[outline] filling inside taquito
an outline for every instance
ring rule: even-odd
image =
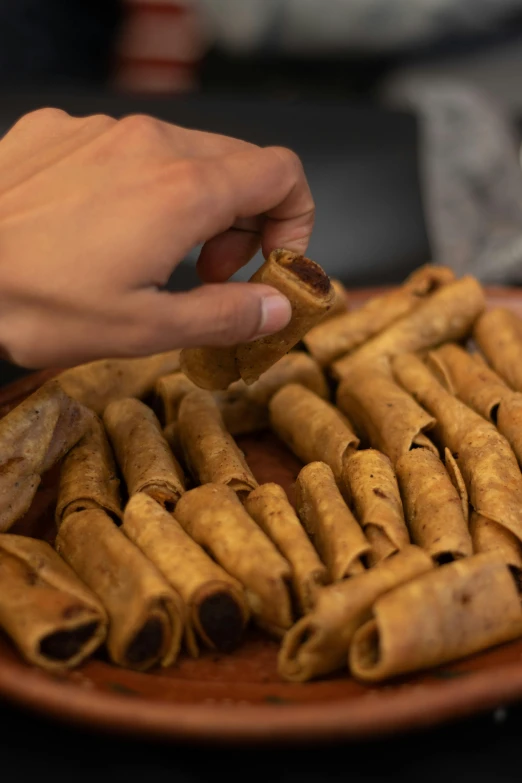
[[[326,583],[327,572],[287,497],[283,487],[273,483],[268,483],[260,486],[249,495],[245,502],[245,509],[276,546],[289,563],[292,570],[292,585],[301,611],[306,612],[311,610],[314,605],[317,592],[320,586]]]
[[[180,406],[178,417],[178,433],[186,464],[194,478],[202,484],[209,483],[223,484],[231,488],[243,498],[258,485],[234,439],[226,429],[218,405],[210,393],[199,390],[185,396]]]
[[[334,474],[329,466],[320,462],[314,462],[305,466],[298,475],[295,488],[297,511],[321,558],[327,567],[330,581],[337,581],[364,571],[363,559],[370,552],[370,545],[357,521],[343,499],[335,481]]]
[[[103,419],[127,486],[129,497],[138,492],[145,492],[170,511],[174,510],[175,504],[184,491],[185,484],[182,469],[173,454],[161,430],[160,424],[152,410],[139,400],[129,398],[114,401],[106,408]]]
[[[289,586],[291,575],[290,566],[265,534],[249,515],[233,491],[225,485],[209,483],[185,493],[176,507],[176,518],[191,537],[207,551],[224,569],[244,586],[249,604],[256,622],[270,632],[280,636],[293,622]]]
[[[206,646],[228,653],[237,646],[241,639],[249,614],[244,591],[240,583],[225,571],[186,533],[177,520],[150,497],[142,493],[135,494],[126,506],[122,530],[128,537],[159,570],[184,601],[186,612],[186,639],[189,652],[195,657],[198,653],[198,637]]]
[[[344,462],[352,451],[359,445],[359,440],[353,431],[349,422],[343,414],[333,406],[309,390],[298,384],[290,384],[280,389],[272,398],[269,405],[271,426],[274,431],[299,459],[305,464],[315,461],[324,462],[330,466],[340,486],[342,486]]]
[[[405,521],[397,479],[390,461],[385,455],[373,448],[354,452],[347,460],[344,472],[344,477],[349,490],[353,510],[371,546],[367,559],[369,564],[373,565],[399,551],[409,544],[409,536]]]
[[[330,673],[345,666],[351,639],[359,626],[371,617],[371,608],[378,597],[397,586],[433,568],[432,561],[424,551],[414,546],[407,546],[402,551],[379,563],[374,567],[345,581],[320,589],[314,610],[296,623],[286,634],[278,658],[278,672],[284,679],[301,682]]]
[[[155,567],[102,510],[92,509],[68,515],[62,522],[56,541],[57,550],[81,579],[89,586],[103,604],[109,616],[109,628],[107,648],[112,661],[118,665],[139,670],[145,670],[160,663],[163,667],[172,664],[178,655],[184,626],[184,609],[180,596],[167,583]]]
[[[478,554],[440,567],[396,588],[377,599],[373,609],[373,618],[359,628],[353,636],[349,654],[349,667],[356,678],[369,682],[378,682],[397,675],[437,666],[514,639],[522,635],[522,610],[518,584],[508,566],[495,555]]]
[[[81,582],[70,568],[53,550],[46,542],[22,536],[0,534],[0,625],[12,639],[25,659],[31,663],[51,671],[76,666],[96,650],[106,637],[107,629],[107,616],[96,596]]]

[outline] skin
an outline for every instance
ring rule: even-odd
[[[314,221],[314,204],[299,157],[288,149],[276,147],[262,148],[233,138],[181,128],[140,114],[118,120],[102,115],[77,118],[55,109],[43,109],[24,116],[0,142],[0,344],[3,356],[25,367],[66,366],[109,356],[128,357],[200,345],[232,345],[283,329],[290,317],[290,303],[269,286],[225,282],[261,248],[265,257],[278,246],[305,253]],[[197,272],[205,285],[191,292],[174,294],[160,290],[187,252],[202,243]]]

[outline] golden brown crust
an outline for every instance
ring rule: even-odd
[[[474,552],[495,554],[513,569],[522,572],[522,544],[510,531],[493,521],[472,511],[470,521],[470,532],[472,539]]]
[[[291,577],[291,570],[289,565],[265,534],[256,524],[243,507],[234,492],[225,485],[208,483],[186,493],[179,502],[176,509],[176,517],[188,534],[205,549],[210,552],[214,559],[230,574],[243,584],[252,613],[257,623],[273,634],[280,635],[293,623],[288,583]]]
[[[173,510],[177,501],[184,491],[184,478],[182,470],[174,456],[161,430],[160,424],[152,410],[138,400],[130,398],[114,401],[106,408],[103,419],[123,475],[126,483],[129,497],[139,492],[145,492],[169,510]]]
[[[181,353],[181,370],[197,387],[207,390],[226,390],[229,385],[241,377],[236,361],[236,346],[222,348],[214,347],[204,347],[183,349]]]
[[[408,546],[392,557],[379,563],[373,568],[357,575],[348,580],[323,588],[319,592],[314,610],[295,624],[286,634],[278,658],[278,673],[286,680],[302,682],[330,673],[345,666],[351,640],[357,628],[371,616],[371,608],[379,596],[433,568],[433,563],[424,551],[414,546]]]
[[[179,595],[171,588],[152,564],[102,510],[92,509],[68,515],[62,523],[56,541],[57,550],[71,567],[99,598],[108,613],[110,623],[107,641],[107,648],[112,661],[118,665],[139,670],[145,670],[159,663],[166,667],[174,662],[179,651],[184,627],[184,607]]]
[[[513,639],[522,634],[522,611],[519,592],[510,570],[496,555],[476,555],[443,566],[395,589],[379,598],[372,609],[374,617],[356,631],[350,648],[349,663],[353,675],[363,681],[378,682],[396,675],[437,666]]]
[[[495,308],[486,312],[477,320],[473,333],[473,338],[495,371],[514,389],[522,392],[522,329],[519,318],[510,310],[503,308]]]
[[[76,576],[67,564],[45,542],[18,535],[0,535],[0,578],[2,586],[0,593],[0,625],[11,638],[23,656],[28,662],[50,671],[75,667],[96,650],[106,637],[108,621],[105,611],[97,598]]]
[[[315,461],[325,462],[330,466],[340,486],[342,485],[344,463],[352,449],[357,448],[359,441],[346,417],[332,405],[299,384],[289,384],[279,390],[272,398],[269,405],[271,427],[281,439],[305,464]]]
[[[305,466],[298,475],[295,488],[297,511],[321,558],[327,567],[330,581],[337,581],[364,571],[363,558],[370,552],[370,546],[361,528],[344,501],[336,484],[333,472],[327,464],[320,462],[314,462]]]
[[[249,514],[275,545],[288,562],[292,570],[292,584],[300,609],[304,612],[310,611],[314,605],[318,589],[326,583],[327,571],[317,554],[287,497],[282,487],[276,484],[270,483],[260,486],[249,495],[245,502],[245,507]]]

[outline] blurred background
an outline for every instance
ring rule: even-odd
[[[487,283],[522,283],[522,174],[520,160],[522,105],[522,0],[0,0],[0,132],[5,132],[20,115],[39,106],[53,105],[79,115],[102,111],[115,116],[141,111],[184,125],[227,133],[262,144],[284,144],[302,156],[317,204],[317,224],[309,253],[350,287],[397,282],[418,265],[429,260],[450,265],[460,274],[470,271]],[[196,285],[195,250],[171,279],[173,289]],[[243,280],[250,275],[252,263],[236,277]]]

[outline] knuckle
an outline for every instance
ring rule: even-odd
[[[275,146],[270,148],[282,161],[287,167],[290,172],[300,174],[303,170],[303,165],[299,155],[289,148],[279,146]]]
[[[133,114],[123,118],[116,125],[126,141],[132,145],[137,145],[142,147],[149,146],[155,146],[159,141],[163,142],[164,138],[164,134],[160,122],[152,117],[142,114]]]
[[[88,116],[84,120],[85,124],[101,130],[109,129],[115,125],[117,121],[113,118],[107,115],[101,114],[97,114]]]
[[[23,116],[16,124],[20,126],[27,124],[32,124],[47,125],[51,124],[62,123],[67,120],[71,120],[73,118],[68,113],[60,109],[52,107],[43,107],[30,112]]]

